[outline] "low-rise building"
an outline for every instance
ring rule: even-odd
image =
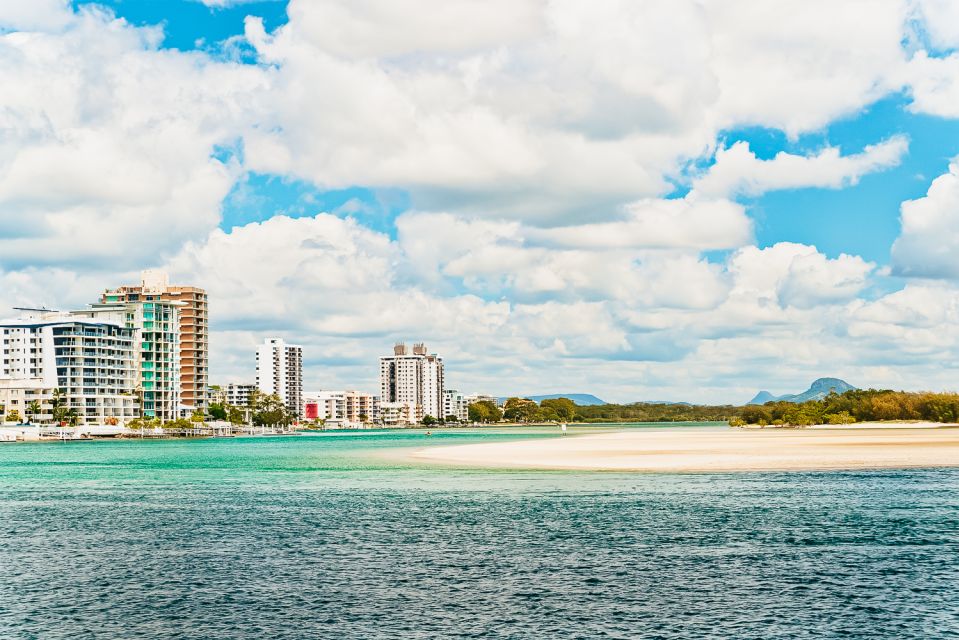
[[[416,423],[415,407],[408,403],[402,402],[381,402],[379,405],[379,421],[382,425],[394,427],[407,426]]]
[[[468,407],[467,396],[454,389],[444,389],[442,419],[447,420],[451,416],[460,421],[468,421]]]
[[[207,395],[210,405],[222,405],[226,404],[226,393],[223,387],[216,385],[210,385],[207,390]]]
[[[471,394],[465,396],[465,400],[467,407],[471,404],[482,401],[487,401],[492,403],[498,406],[502,406],[503,403],[496,397],[484,394]]]
[[[257,388],[255,384],[229,383],[224,389],[224,399],[226,404],[236,407],[246,407],[250,404],[253,393]]]
[[[320,391],[304,393],[303,417],[308,420],[320,420],[348,427],[358,427],[372,422],[374,418],[375,406],[375,397],[370,394],[351,390],[347,391]]]

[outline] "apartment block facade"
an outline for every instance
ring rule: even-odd
[[[127,327],[133,331],[135,339],[134,346],[137,376],[136,389],[140,402],[140,413],[143,418],[171,421],[193,408],[181,405],[179,310],[183,304],[173,301],[154,300],[112,304],[93,304],[88,310],[72,312],[73,315],[91,318],[121,318]]]
[[[442,416],[444,420],[449,416],[453,416],[460,421],[468,421],[468,403],[465,395],[458,391],[453,389],[444,389],[443,396],[443,411]]]
[[[136,385],[136,336],[121,314],[93,319],[78,314],[40,310],[25,310],[20,318],[0,323],[0,403],[9,417],[14,411],[23,419],[29,415],[31,406],[39,405],[40,411],[30,417],[33,421],[48,422],[53,420],[54,391],[59,390],[61,406],[75,416],[78,424],[124,424],[138,416]]]
[[[394,410],[394,405],[407,405],[410,422],[421,422],[426,415],[436,418],[443,418],[444,365],[441,358],[435,354],[428,354],[425,344],[417,343],[410,349],[403,343],[394,346],[393,356],[380,357],[380,406],[381,412],[388,408],[390,415],[401,413]]]
[[[269,395],[275,394],[279,396],[292,414],[301,416],[303,408],[303,365],[302,346],[289,344],[280,338],[268,338],[256,350],[256,388]]]
[[[208,387],[209,345],[209,322],[207,293],[202,289],[191,286],[170,285],[166,273],[154,270],[142,271],[140,285],[126,286],[106,290],[101,297],[101,304],[148,303],[170,302],[178,304],[178,315],[177,360],[179,387],[177,394],[179,403],[188,409],[205,410],[209,407]]]
[[[247,407],[250,403],[253,393],[257,388],[255,384],[230,383],[223,389],[224,399],[227,405],[238,407]]]
[[[374,396],[370,394],[352,390],[350,391],[321,391],[304,393],[304,408],[302,416],[307,419],[325,420],[331,426],[357,427],[371,422],[376,412],[375,404],[376,400]]]

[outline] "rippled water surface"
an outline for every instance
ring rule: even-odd
[[[639,638],[955,638],[959,627],[959,470],[669,475],[463,470],[419,466],[379,456],[384,449],[521,437],[556,437],[554,433],[442,431],[428,441],[418,432],[340,433],[281,438],[142,442],[134,441],[0,445],[0,638]]]

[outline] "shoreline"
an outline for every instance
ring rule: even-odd
[[[622,430],[609,433],[563,436],[507,442],[422,447],[405,456],[410,461],[437,465],[501,469],[657,472],[666,473],[712,472],[844,470],[894,468],[959,467],[959,425],[927,426],[864,426],[836,425],[826,429],[804,428],[731,429],[705,433],[678,429]]]

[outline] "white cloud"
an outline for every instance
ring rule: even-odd
[[[907,71],[909,78],[909,90],[913,100],[909,107],[911,111],[949,118],[959,117],[959,55],[953,54],[947,57],[931,57],[924,51],[920,51],[910,60]]]
[[[526,234],[531,240],[550,246],[600,249],[607,248],[688,248],[702,250],[734,248],[745,244],[752,238],[752,225],[741,205],[722,199],[709,199],[692,195],[682,199],[644,199],[625,205],[623,219],[618,221],[560,227],[529,229]]]
[[[715,109],[723,126],[752,123],[781,129],[791,136],[820,128],[838,117],[855,113],[871,102],[901,87],[897,72],[906,59],[900,44],[910,5],[904,0],[855,0],[840,2],[829,0],[796,0],[774,3],[750,0],[710,0],[704,3],[712,49],[712,65],[719,80],[720,92]]]
[[[233,144],[244,126],[255,121],[250,109],[266,82],[262,71],[254,68],[214,62],[201,55],[156,51],[157,31],[135,28],[93,9],[74,16],[62,34],[14,33],[0,35],[0,84],[18,89],[0,94],[0,230],[0,253],[7,264],[100,263],[120,267],[157,263],[163,254],[175,252],[184,240],[206,233],[219,222],[221,202],[232,186],[240,167],[211,157],[217,144]]]
[[[329,53],[345,57],[387,57],[429,52],[456,53],[506,44],[535,35],[543,26],[542,8],[546,1],[504,0],[451,0],[438,4],[423,0],[397,0],[386,2],[371,0],[332,0],[321,3],[292,2],[289,9],[290,18],[308,40]]]
[[[959,278],[959,264],[955,258],[959,253],[959,158],[950,162],[949,171],[933,180],[925,197],[903,202],[901,208],[901,233],[892,247],[892,262],[893,272],[899,275],[935,278]]]
[[[813,247],[794,243],[782,242],[767,248],[747,247],[740,250],[730,258],[730,270],[733,274],[736,282],[733,295],[756,301],[774,301],[783,307],[790,306],[805,308],[851,300],[866,286],[868,276],[876,266],[857,256],[841,255],[835,259],[829,259]]]
[[[809,157],[786,154],[761,162],[744,144],[716,151],[718,132],[741,126],[772,127],[795,137],[862,110],[876,99],[907,87],[914,111],[956,116],[955,58],[902,47],[911,5],[906,0],[757,2],[706,0],[615,2],[453,0],[438,7],[421,2],[290,2],[290,23],[270,34],[252,17],[246,31],[263,64],[243,66],[216,61],[205,54],[160,50],[161,28],[135,28],[94,8],[74,15],[66,2],[0,2],[0,83],[16,89],[0,96],[0,304],[81,305],[142,267],[165,263],[178,279],[208,288],[213,306],[213,372],[216,379],[252,376],[252,345],[276,332],[306,344],[313,386],[372,386],[377,356],[395,339],[426,339],[448,359],[451,383],[489,393],[592,390],[614,399],[728,400],[738,388],[748,398],[761,377],[772,387],[797,390],[823,372],[868,384],[948,383],[956,356],[956,290],[950,284],[913,286],[869,302],[863,299],[875,266],[856,256],[829,258],[811,247],[787,242],[760,250],[744,208],[730,197],[798,186],[839,188],[900,161],[907,142],[895,137],[845,157],[833,146]],[[219,231],[221,201],[244,170],[302,177],[321,187],[388,187],[410,191],[416,210],[397,219],[397,238],[327,214],[301,219],[279,218]],[[896,270],[907,275],[956,275],[947,258],[955,245],[956,169],[936,181],[925,198],[903,205],[903,234],[894,252]],[[687,197],[668,199],[689,163],[715,154],[718,160]],[[941,45],[955,36],[946,26],[930,38]],[[214,152],[220,145],[244,151],[232,160]],[[731,251],[727,260],[702,254],[709,250]],[[213,8],[235,1],[202,0]]]
[[[0,32],[5,30],[46,31],[56,31],[61,29],[69,23],[72,17],[72,13],[69,0],[0,0]]]
[[[929,36],[932,45],[941,49],[953,48],[959,44],[959,5],[951,0],[918,0],[919,13],[923,19],[923,26]]]
[[[733,253],[727,264],[710,264],[689,253],[662,250],[554,249],[526,245],[516,222],[464,221],[447,214],[409,214],[402,218],[397,241],[354,222],[323,214],[296,220],[283,217],[213,233],[203,242],[190,244],[167,265],[178,279],[202,283],[210,292],[214,324],[214,377],[239,379],[251,370],[251,346],[265,335],[277,333],[306,343],[314,386],[373,386],[376,357],[396,339],[426,339],[447,358],[452,385],[497,393],[513,392],[521,380],[550,391],[569,384],[605,390],[615,399],[637,399],[611,369],[658,390],[655,395],[690,399],[688,382],[674,376],[677,369],[696,379],[712,368],[749,379],[750,369],[789,355],[797,371],[815,377],[824,358],[834,358],[846,370],[860,371],[857,358],[877,352],[872,336],[856,336],[864,351],[850,342],[845,326],[863,307],[854,297],[864,287],[872,266],[852,256],[829,259],[808,246],[785,243],[764,250],[748,247]],[[728,399],[728,388],[702,388],[694,399]],[[437,230],[437,257],[427,260],[426,230]],[[728,360],[737,350],[742,361],[731,368]]]
[[[486,295],[508,294],[521,300],[550,298],[635,300],[652,307],[703,308],[717,305],[727,288],[718,267],[702,260],[696,251],[690,250],[698,238],[705,238],[712,226],[706,225],[705,233],[691,232],[692,226],[679,216],[659,218],[646,224],[623,223],[622,232],[632,233],[619,239],[607,224],[585,225],[547,230],[523,226],[511,221],[467,220],[448,214],[410,213],[398,218],[399,243],[415,277],[433,287],[450,287],[449,277],[455,279],[468,290]],[[682,201],[666,201],[662,206],[670,215],[686,206]],[[644,239],[642,231],[647,231],[651,236]]]
[[[770,160],[759,160],[746,142],[737,142],[728,148],[717,151],[715,162],[704,175],[695,181],[694,188],[697,192],[712,196],[746,195],[757,196],[771,190],[816,187],[837,189],[854,184],[864,175],[897,166],[908,149],[908,139],[903,136],[894,136],[888,140],[872,145],[867,145],[861,153],[843,156],[838,147],[828,147],[814,155],[804,156],[780,152]]]
[[[852,113],[902,86],[906,56],[901,45],[908,6],[899,0],[863,3],[793,2],[773,6],[752,2],[604,2],[589,4],[519,0],[494,11],[472,0],[445,3],[441,11],[424,11],[421,2],[294,2],[290,3],[291,24],[269,35],[258,20],[248,20],[246,34],[264,60],[277,65],[274,124],[249,137],[250,165],[258,170],[296,174],[332,188],[354,184],[400,186],[411,191],[418,208],[464,211],[470,214],[564,222],[586,215],[611,218],[624,203],[664,195],[670,188],[664,177],[677,176],[686,161],[709,153],[719,129],[744,125],[778,127],[793,135],[819,128],[838,116]],[[846,161],[836,155],[840,170],[856,172],[855,162],[883,162],[879,154],[902,152],[897,138]],[[807,162],[809,171],[826,171],[834,150]],[[469,39],[450,42],[457,25],[471,24]]]

